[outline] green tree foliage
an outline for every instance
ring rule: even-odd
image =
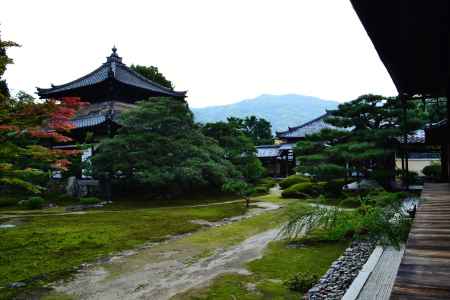
[[[256,192],[255,188],[247,183],[243,180],[237,179],[232,179],[225,182],[222,187],[223,191],[232,193],[237,195],[240,197],[245,199],[246,203],[246,207],[249,208],[250,204],[250,196]]]
[[[254,116],[249,116],[244,119],[233,117],[228,118],[228,123],[233,124],[237,128],[238,128],[247,136],[252,140],[255,145],[273,144],[272,127],[270,122],[263,118],[258,118]]]
[[[130,68],[148,79],[163,86],[173,90],[174,86],[172,82],[166,78],[163,74],[159,72],[158,68],[155,66],[151,66],[135,65],[131,65]]]
[[[215,139],[218,143],[225,151],[225,157],[234,164],[241,173],[246,181],[250,182],[254,182],[262,176],[264,172],[264,169],[260,161],[256,156],[256,151],[255,146],[251,138],[244,133],[240,124],[234,120],[227,122],[206,123],[202,128],[202,132],[207,136]]]
[[[305,141],[297,143],[297,156],[300,162],[299,171],[311,173],[320,180],[328,180],[345,177],[351,172],[366,177],[373,177],[385,184],[393,174],[392,165],[392,155],[398,145],[397,139],[401,137],[404,130],[409,133],[422,127],[427,116],[414,102],[407,102],[406,122],[404,122],[405,115],[398,98],[388,98],[378,95],[362,95],[355,100],[340,105],[336,111],[332,111],[326,121],[338,129],[324,129],[320,133],[308,136]]]
[[[139,102],[137,108],[122,114],[120,120],[122,127],[114,137],[103,140],[100,144],[96,154],[92,159],[93,169],[95,177],[106,178],[111,177],[117,180],[127,178],[144,185],[151,190],[169,196],[174,196],[183,192],[207,187],[221,189],[223,184],[231,178],[237,178],[241,175],[226,158],[226,154],[213,138],[205,136],[194,122],[192,113],[184,102],[169,98],[152,98],[151,100]]]
[[[45,189],[44,185],[48,177],[48,171],[56,169],[65,171],[70,163],[66,158],[72,155],[77,155],[77,151],[54,150],[49,147],[51,141],[64,142],[71,140],[63,134],[71,128],[67,121],[76,111],[80,103],[77,99],[69,99],[60,102],[48,101],[37,103],[32,97],[20,92],[17,99],[10,98],[6,82],[1,80],[8,64],[13,62],[7,55],[6,48],[18,45],[14,42],[0,41],[0,188],[1,192],[19,189],[34,193],[38,193]]]
[[[1,32],[0,35],[0,102],[6,102],[9,97],[10,96],[8,87],[6,81],[7,80],[2,79],[3,76],[7,68],[8,64],[13,64],[13,59],[9,58],[6,52],[8,48],[13,47],[15,47],[20,46],[16,43],[11,41],[3,41],[1,38]]]

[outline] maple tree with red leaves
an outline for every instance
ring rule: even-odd
[[[33,97],[23,92],[16,98],[11,97],[6,82],[2,77],[8,65],[13,63],[12,59],[7,56],[6,50],[10,47],[18,47],[19,45],[10,41],[4,41],[0,40],[0,192],[17,188],[34,193],[38,193],[45,190],[45,184],[48,180],[52,171],[57,170],[64,171],[69,169],[71,157],[80,155],[80,151],[74,150],[52,149],[52,144],[70,142],[71,138],[66,135],[74,127],[70,120],[80,107],[85,105],[79,98],[71,97],[55,100],[36,101]]]
[[[80,151],[76,150],[54,149],[50,148],[52,143],[63,143],[70,142],[71,138],[66,134],[74,127],[70,120],[76,113],[79,108],[86,104],[79,99],[71,97],[58,100],[47,100],[43,102],[31,101],[19,101],[15,99],[0,102],[0,185],[7,187],[18,187],[36,193],[46,189],[40,184],[35,182],[45,182],[44,178],[48,178],[51,170],[67,171],[70,165],[70,157],[80,155]]]

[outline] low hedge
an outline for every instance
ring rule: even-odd
[[[299,183],[310,182],[310,178],[305,176],[299,175],[292,175],[288,177],[282,180],[281,180],[279,184],[282,189],[286,189],[294,185]]]
[[[322,182],[312,183],[314,182],[301,182],[303,183],[298,183],[291,186],[284,190],[283,189],[282,196],[284,198],[301,198],[299,199],[317,196],[321,193],[326,183]]]
[[[257,181],[256,184],[258,186],[267,186],[269,188],[274,187],[277,183],[278,182],[274,179],[270,177],[265,177],[267,178],[262,178]]]
[[[338,197],[341,195],[342,195],[343,190],[342,189],[345,184],[345,179],[343,178],[339,179],[335,179],[327,181],[324,185],[323,190],[324,194],[325,194],[328,196],[334,197]]]
[[[80,199],[80,204],[85,205],[92,205],[100,203],[102,201],[98,198],[94,197],[83,197],[81,198]]]
[[[426,166],[422,169],[422,172],[425,176],[433,178],[439,178],[441,175],[441,165],[439,164],[434,164]]]
[[[32,196],[27,199],[28,200],[23,200],[19,202],[20,206],[21,206],[27,209],[40,209],[44,206],[45,202],[45,201],[42,197],[38,196]]]

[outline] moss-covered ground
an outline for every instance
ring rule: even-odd
[[[37,216],[18,218],[14,218],[14,222],[19,224],[16,228],[8,229],[0,229],[0,287],[6,286],[11,283],[20,281],[29,283],[27,288],[38,286],[63,276],[69,273],[83,262],[89,262],[118,251],[132,248],[147,242],[156,242],[166,239],[171,236],[194,231],[201,227],[189,221],[199,219],[215,221],[245,213],[246,209],[243,203],[226,204],[201,207],[149,208],[129,209],[113,212],[89,211],[85,214],[67,215],[54,215],[32,211]],[[0,292],[0,299],[12,297],[17,291],[16,289],[2,288]]]
[[[340,256],[347,246],[348,242],[320,243],[305,246],[301,248],[297,248],[289,247],[286,241],[276,241],[269,244],[262,258],[248,263],[247,266],[252,275],[226,274],[215,279],[209,286],[198,289],[193,289],[180,295],[175,296],[174,299],[209,300],[226,300],[230,299],[249,300],[278,299],[301,299],[302,294],[288,289],[283,283],[297,273],[301,272],[318,275],[319,277],[324,274],[334,260]]]
[[[189,222],[195,219],[214,221],[245,213],[244,202],[195,207],[184,206],[221,201],[232,200],[228,197],[216,199],[176,202],[180,207],[147,207],[141,203],[127,205],[123,203],[77,215],[57,215],[62,209],[29,212],[40,216],[24,216],[28,213],[23,211],[9,212],[14,214],[23,213],[23,217],[14,219],[19,224],[16,228],[4,230],[0,229],[0,288],[11,282],[24,281],[29,285],[24,289],[0,289],[0,299],[8,299],[68,275],[82,263],[95,261],[112,253],[142,245],[146,243],[164,240],[171,236],[196,231],[195,233],[180,239],[158,245],[154,250],[127,258],[132,264],[160,258],[152,252],[176,251],[181,257],[187,257],[193,261],[209,255],[215,251],[235,245],[256,234],[279,226],[285,222],[292,207],[308,209],[309,205],[297,200],[281,199],[276,196],[269,195],[257,198],[282,205],[282,209],[268,212],[224,226],[199,230],[200,226]],[[299,271],[312,272],[319,275],[326,271],[332,261],[340,255],[345,247],[345,243],[309,245],[299,249],[287,247],[286,242],[277,241],[271,243],[261,259],[249,263],[248,268],[253,274],[249,276],[233,274],[226,274],[216,279],[208,288],[192,290],[182,295],[180,299],[298,299],[299,293],[290,291],[281,283]],[[124,266],[109,265],[109,270],[111,277],[119,276],[122,272],[130,271]],[[65,295],[49,295],[50,299],[70,299]],[[0,214],[6,215],[9,213],[3,210]]]

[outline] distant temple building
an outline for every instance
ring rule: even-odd
[[[328,128],[336,129],[337,128],[325,122],[325,118],[329,115],[326,113],[299,126],[289,127],[287,131],[276,132],[276,140],[275,145],[262,145],[256,147],[258,157],[267,169],[270,176],[277,177],[285,177],[294,173],[294,169],[296,165],[296,161],[294,151],[295,144],[300,141],[304,140],[307,135],[318,133],[323,129]]]
[[[112,135],[120,126],[119,122],[119,118],[120,113],[134,107],[137,101],[144,100],[153,97],[169,97],[177,101],[185,101],[186,92],[178,92],[154,82],[131,69],[122,62],[122,58],[117,54],[117,50],[114,46],[112,53],[102,65],[90,73],[82,77],[71,82],[46,89],[41,88],[37,88],[39,97],[43,99],[61,99],[65,97],[77,97],[90,104],[86,107],[80,110],[75,117],[71,120],[75,128],[69,134],[78,144],[85,143],[87,135],[91,136],[89,142],[93,144],[97,142],[103,137]],[[86,161],[92,154],[94,149],[86,149],[82,159]],[[58,147],[63,148],[74,147],[70,145],[61,145]]]

